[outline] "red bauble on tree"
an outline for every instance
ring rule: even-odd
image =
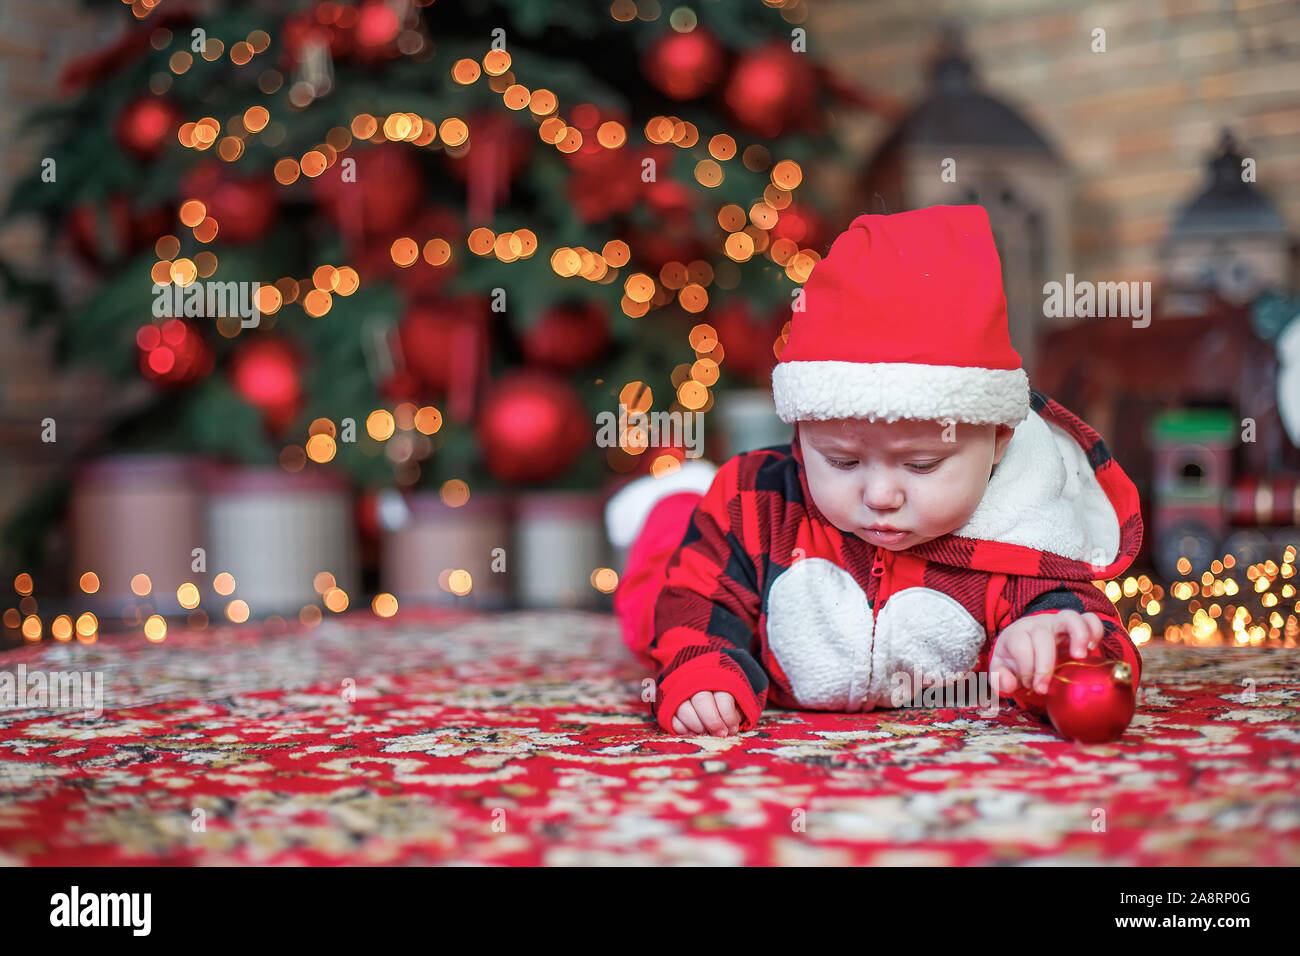
[[[763,137],[777,137],[792,129],[813,129],[819,121],[816,111],[818,82],[816,72],[807,55],[794,52],[785,41],[773,41],[747,52],[741,56],[726,86],[724,97],[726,103],[739,122],[751,131]]]
[[[710,309],[702,318],[714,328],[724,351],[723,368],[757,385],[770,385],[772,371],[777,361],[774,344],[780,334],[789,309],[780,309],[771,316],[760,320],[755,318],[746,299],[733,297],[718,307]]]
[[[359,7],[355,25],[351,31],[355,54],[358,59],[371,61],[386,58],[397,53],[394,43],[401,30],[401,21],[386,0],[365,0]]]
[[[627,231],[625,238],[638,265],[652,273],[658,273],[666,263],[674,261],[685,264],[708,255],[709,250],[697,230],[694,218],[691,214],[681,211],[661,215],[653,229],[631,229]]]
[[[724,69],[725,51],[715,38],[705,29],[699,27],[687,33],[672,31],[662,34],[647,50],[642,63],[644,72],[654,85],[666,95],[677,100],[689,100],[701,96],[718,82]]]
[[[424,391],[421,381],[408,369],[399,369],[392,373],[379,387],[380,394],[387,401],[396,402],[409,401],[416,402],[420,400]]]
[[[586,223],[595,223],[631,209],[642,196],[650,200],[657,188],[665,182],[656,174],[655,179],[648,183],[642,179],[645,159],[653,159],[656,170],[668,171],[676,148],[668,145],[633,145],[626,141],[612,148],[602,145],[599,128],[606,123],[616,123],[623,128],[625,137],[628,124],[626,114],[601,108],[588,102],[575,105],[569,123],[582,134],[582,145],[575,151],[564,156],[573,173],[569,181],[569,198],[580,220]]]
[[[144,326],[137,332],[136,339],[140,369],[146,377],[163,385],[174,386],[187,384],[206,376],[213,368],[215,361],[213,353],[195,327],[178,318],[171,318],[158,325],[152,324]]]
[[[133,212],[126,197],[118,195],[103,203],[86,203],[73,208],[68,217],[67,224],[68,234],[74,248],[88,263],[99,267],[151,245],[170,228],[173,222],[173,214],[166,207],[157,207],[142,213]]]
[[[408,372],[423,385],[437,393],[444,393],[450,382],[453,358],[453,342],[460,323],[454,311],[443,305],[422,304],[411,308],[403,317],[399,326],[399,335],[404,363]]]
[[[279,66],[287,72],[291,72],[307,60],[309,48],[317,47],[327,51],[331,58],[336,60],[349,53],[352,47],[352,38],[349,26],[354,25],[357,18],[355,9],[332,3],[323,3],[286,18],[281,31],[281,45],[284,52]]]
[[[455,255],[458,239],[466,234],[462,220],[452,211],[434,206],[409,216],[406,222],[393,231],[368,238],[353,237],[349,242],[349,257],[364,284],[375,282],[393,282],[401,286],[410,302],[428,301],[441,295],[446,283],[460,271]],[[420,252],[413,264],[405,266],[397,265],[392,256],[393,241],[401,237],[409,237],[416,241]],[[425,259],[424,251],[428,241],[437,238],[445,239],[453,250],[452,257],[440,265]]]
[[[217,222],[219,240],[236,244],[253,242],[262,237],[270,228],[276,217],[275,193],[269,180],[261,177],[235,177],[212,161],[192,169],[181,182],[182,200],[196,199],[204,203],[208,215]]]
[[[574,104],[567,123],[581,134],[581,143],[577,149],[564,155],[571,168],[586,173],[599,173],[608,168],[612,157],[626,158],[629,153],[629,145],[626,141],[627,115],[621,111],[605,108],[589,102]],[[607,139],[611,144],[617,142],[618,146],[606,146],[601,142],[600,127],[607,123],[617,123],[624,130],[622,138]],[[660,152],[660,156],[672,152],[669,148]]]
[[[601,356],[609,345],[610,327],[609,312],[602,301],[589,299],[580,303],[559,305],[546,310],[522,336],[522,345],[525,356],[530,364],[549,367],[562,372],[570,372],[589,364]]]
[[[510,184],[514,177],[528,162],[536,138],[509,114],[498,111],[485,111],[472,114],[466,120],[469,131],[468,150],[463,147],[456,150],[457,155],[447,155],[448,170],[468,186],[468,216],[473,223],[484,223],[490,221],[498,205],[508,197]]]
[[[168,139],[174,136],[183,119],[180,109],[169,100],[158,96],[146,95],[135,100],[126,107],[117,119],[114,130],[117,141],[123,149],[138,159],[147,161],[156,158],[161,152]]]
[[[820,253],[826,237],[826,223],[809,207],[792,204],[780,211],[777,223],[770,232],[771,240],[788,239],[796,243],[801,248],[812,248]]]
[[[357,152],[355,157],[355,181],[342,178],[351,165],[338,161],[312,182],[312,194],[324,213],[350,240],[357,241],[394,232],[409,222],[424,195],[423,176],[408,144],[390,143]]]
[[[682,182],[672,179],[662,179],[649,184],[646,193],[647,204],[655,214],[665,216],[680,213],[690,213],[696,208],[697,202],[693,193]]]
[[[494,157],[493,166],[500,178],[507,182],[526,166],[536,137],[509,115],[496,111],[481,111],[470,114],[465,120],[469,131],[469,151],[461,155],[447,157],[448,170],[462,182],[468,181],[475,168],[484,158],[487,147],[499,147],[502,152]]]
[[[281,431],[291,423],[298,413],[302,399],[302,390],[300,370],[301,360],[297,352],[284,340],[263,337],[252,340],[241,346],[232,357],[229,372],[234,389],[248,402],[262,411],[268,428],[275,433]]]
[[[373,489],[365,489],[356,498],[354,508],[354,518],[363,538],[369,541],[378,540],[380,533],[380,528],[378,519],[377,492]]]
[[[1056,666],[1046,697],[1046,712],[1054,727],[1066,738],[1082,743],[1099,743],[1111,741],[1121,736],[1131,721],[1135,711],[1136,699],[1132,670],[1127,661],[1093,660],[1066,660]]]
[[[399,325],[399,335],[404,367],[433,392],[441,394],[449,390],[458,371],[462,371],[465,362],[474,360],[474,356],[465,353],[465,349],[476,328],[486,324],[488,312],[486,300],[475,296],[464,296],[455,299],[416,304],[405,313]]]
[[[517,484],[531,484],[549,481],[563,474],[595,435],[587,410],[571,385],[555,374],[538,370],[525,369],[508,372],[493,385],[480,411],[476,424],[476,432],[488,469],[501,480]]]
[[[631,229],[625,237],[637,262],[646,269],[657,272],[669,261],[685,263],[707,257],[709,249],[698,229],[694,212],[697,200],[682,183],[672,179],[661,178],[646,186],[645,196],[647,206],[652,213],[656,225],[650,229]]]

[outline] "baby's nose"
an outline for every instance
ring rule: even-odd
[[[880,512],[896,510],[903,502],[903,496],[901,487],[898,483],[885,479],[880,479],[866,483],[863,493],[863,501],[866,506],[874,511]]]

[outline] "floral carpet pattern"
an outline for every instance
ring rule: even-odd
[[[969,708],[908,709],[846,714],[768,709],[757,729],[737,737],[672,737],[653,724],[641,699],[643,677],[608,614],[567,610],[496,614],[405,608],[389,621],[360,612],[333,617],[310,629],[248,625],[173,632],[157,646],[138,636],[104,636],[94,645],[42,643],[0,653],[0,671],[99,672],[106,684],[101,716],[65,709],[0,709],[0,865],[180,864],[919,865],[939,864],[1300,865],[1300,656],[1295,649],[1146,647],[1139,710],[1126,735],[1112,744],[1077,745],[1009,702],[991,717]]]

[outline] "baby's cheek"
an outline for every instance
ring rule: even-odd
[[[936,536],[952,532],[966,524],[978,501],[971,502],[958,494],[952,494],[952,485],[949,483],[927,490],[922,502],[922,516],[926,531]]]

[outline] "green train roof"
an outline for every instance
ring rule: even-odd
[[[1229,409],[1184,409],[1159,413],[1152,419],[1151,434],[1155,441],[1176,441],[1231,440],[1239,427],[1235,415]]]

